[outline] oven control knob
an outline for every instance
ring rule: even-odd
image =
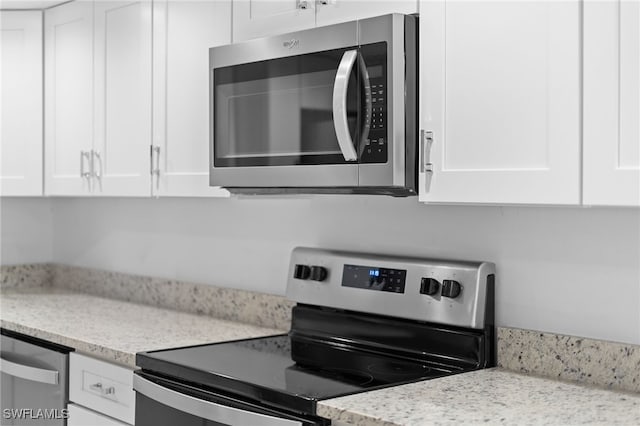
[[[442,297],[455,298],[460,294],[461,290],[461,286],[458,281],[450,280],[443,280],[442,287]]]
[[[294,270],[294,278],[299,279],[305,280],[309,279],[311,273],[311,269],[309,266],[300,264],[296,264]]]
[[[323,281],[326,279],[327,275],[327,269],[321,266],[312,266],[310,272],[310,279],[316,281]]]
[[[432,278],[427,278],[423,277],[421,280],[420,293],[427,295],[433,295],[437,293],[440,287],[440,283],[436,279]]]

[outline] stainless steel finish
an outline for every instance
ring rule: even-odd
[[[208,401],[203,400],[184,394],[177,392],[154,383],[138,375],[134,375],[133,382],[134,390],[147,397],[159,403],[200,418],[231,425],[287,426],[302,425],[301,422],[266,415],[243,410]]]
[[[256,39],[234,44],[215,47],[209,49],[209,69],[218,68],[279,58],[299,55],[327,50],[353,47],[357,45],[357,22],[353,21],[314,29]],[[288,44],[292,40],[299,40],[297,44],[292,47]]]
[[[431,149],[433,142],[433,132],[421,130],[421,148],[420,153],[421,157],[420,164],[420,171],[425,174],[425,181],[424,188],[422,188],[425,192],[429,192],[432,179],[433,175],[433,165],[430,158],[431,154]]]
[[[304,193],[319,192],[342,193],[370,193],[405,196],[416,194],[418,142],[416,123],[416,59],[417,18],[411,15],[392,14],[254,40],[210,49],[210,118],[215,116],[214,94],[215,82],[214,69],[272,59],[380,42],[387,42],[387,123],[388,163],[287,166],[215,167],[213,160],[215,137],[212,118],[210,122],[210,185],[225,187],[234,193]],[[354,158],[343,136],[337,136],[345,158]],[[344,135],[344,124],[335,124],[337,134]]]
[[[80,173],[80,177],[90,179],[91,177],[91,171],[85,171],[85,161],[84,163],[85,158],[85,156],[90,163],[90,152],[88,151],[80,151],[80,163],[81,161],[80,168],[81,168]]]
[[[152,182],[155,178],[156,185],[156,189],[159,190],[160,182],[160,146],[151,146],[151,162],[150,171]]]
[[[3,373],[11,376],[36,382],[57,385],[59,382],[59,372],[55,370],[51,370],[33,367],[10,361],[4,358],[0,358],[0,371]]]
[[[293,185],[313,187],[342,186],[357,186],[358,180],[358,164],[349,164],[347,165],[324,165],[320,167],[311,165],[307,166],[284,166],[225,168],[212,168],[210,175],[210,186],[222,186],[229,185],[224,182],[233,182],[233,186],[254,187],[258,186],[269,187],[284,187]]]
[[[1,378],[0,383],[1,389],[0,393],[1,405],[2,409],[43,409],[61,412],[66,406],[68,399],[68,381],[67,377],[68,363],[68,353],[37,344],[13,336],[1,335],[0,340],[1,357],[0,366]],[[27,418],[17,418],[13,419],[3,418],[2,425],[46,424],[50,426],[66,426],[66,420],[61,418],[32,421]]]
[[[91,390],[96,391],[94,392],[99,392],[101,395],[110,399],[115,398],[115,387],[111,386],[105,388],[102,383],[98,382],[89,386]]]
[[[399,14],[391,14],[358,21],[358,41],[360,45],[382,42],[387,42],[387,127],[388,159],[387,164],[359,164],[359,186],[405,186],[405,86],[405,15]]]
[[[358,157],[351,138],[347,118],[347,94],[349,78],[358,55],[358,50],[345,51],[340,62],[335,79],[333,93],[333,120],[338,142],[345,161],[357,161]]]
[[[487,277],[495,272],[495,264],[484,262],[464,262],[355,253],[297,247],[293,250],[289,272],[286,296],[296,302],[391,316],[421,321],[425,321],[480,329],[484,327],[487,286]],[[342,287],[342,273],[344,264],[407,270],[405,293],[394,293],[347,287]],[[437,279],[440,283],[445,279],[457,280],[463,288],[461,295],[454,299],[440,297],[439,293],[433,296],[420,294],[420,284],[423,277]],[[296,264],[323,266],[328,270],[327,280],[321,282],[292,278]]]

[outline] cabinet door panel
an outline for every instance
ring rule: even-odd
[[[591,205],[609,205],[640,206],[640,3],[633,1],[625,1],[603,2],[584,2],[584,161],[584,203]]]
[[[95,3],[95,116],[94,149],[98,154],[94,159],[94,166],[99,177],[95,191],[103,195],[136,196],[150,195],[151,98],[151,48],[151,3],[147,1],[119,1],[109,2],[101,1]]]
[[[45,193],[49,195],[89,195],[89,180],[81,177],[82,151],[91,151],[93,135],[93,4],[89,2],[73,2],[45,10],[45,151]],[[85,156],[85,172],[89,172],[89,164]]]
[[[331,0],[325,5],[319,3],[316,7],[316,26],[322,26],[382,15],[392,13],[397,13],[410,14],[418,12],[418,0],[378,0],[374,1],[352,0]]]
[[[232,2],[233,8],[233,42],[276,34],[280,34],[295,31],[311,28],[315,26],[315,0],[235,0]],[[306,4],[306,8],[302,8],[301,4]]]
[[[41,11],[0,11],[0,73],[2,80],[0,84],[1,111],[0,158],[0,195],[42,195],[42,140],[43,123],[42,118],[43,105],[42,86],[42,15]]]
[[[421,3],[421,128],[435,133],[430,158],[433,165],[433,176],[427,193],[425,174],[420,175],[420,197],[422,201],[443,202],[562,204],[579,204],[580,188],[580,11],[578,2],[425,2]]]
[[[160,148],[158,163],[159,178],[154,179],[154,194],[172,196],[226,196],[229,192],[216,188],[209,187],[209,79],[208,48],[230,43],[231,1],[168,1],[164,0],[154,2],[154,127],[153,132],[154,146]]]

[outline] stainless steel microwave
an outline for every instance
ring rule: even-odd
[[[415,195],[417,186],[417,17],[412,15],[391,14],[382,16],[254,40],[210,49],[210,185],[224,187],[235,193],[359,193],[401,196]]]

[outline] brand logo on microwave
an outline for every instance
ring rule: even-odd
[[[291,39],[293,40],[285,41],[283,42],[283,46],[289,49],[291,49],[299,45],[299,40],[297,39]]]

